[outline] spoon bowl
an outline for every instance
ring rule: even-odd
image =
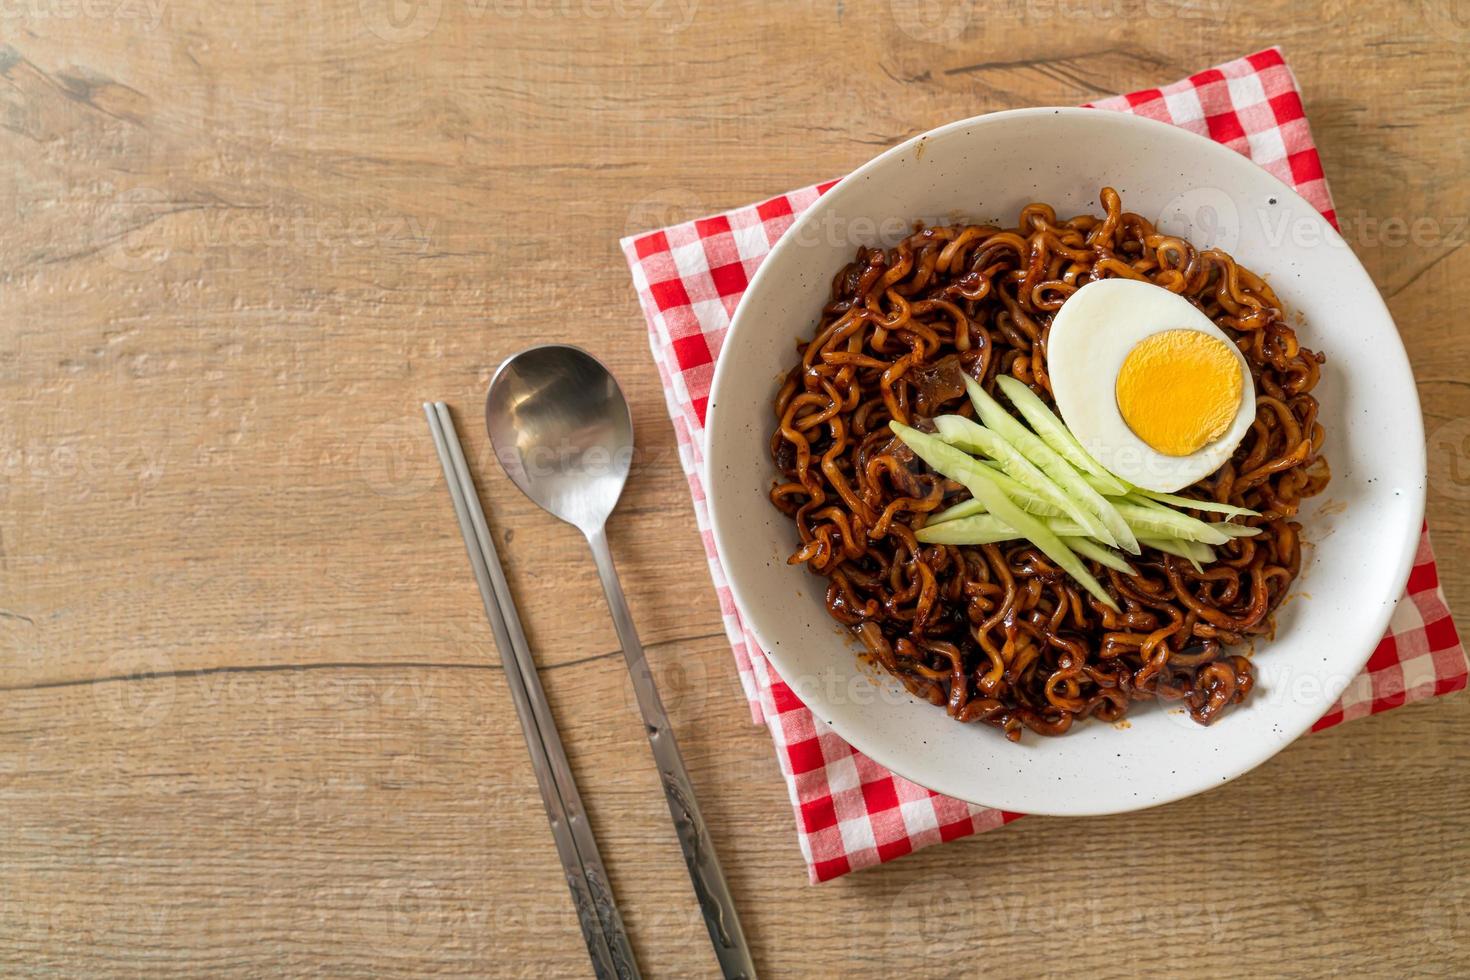
[[[528,349],[506,360],[493,376],[486,399],[486,424],[497,458],[514,483],[540,507],[587,533],[602,526],[615,508],[628,475],[634,447],[631,415],[625,397],[611,372],[591,354],[570,345],[546,345]]]

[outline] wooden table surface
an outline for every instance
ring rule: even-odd
[[[625,584],[763,972],[770,976],[1159,973],[1470,972],[1470,699],[1445,697],[1303,740],[1248,776],[1203,796],[1127,817],[1030,820],[811,888],[769,737],[750,723],[725,641],[637,306],[615,241],[622,235],[840,174],[914,132],[984,110],[1087,99],[1175,80],[1196,69],[1279,42],[1296,70],[1347,233],[1392,307],[1414,361],[1433,451],[1429,511],[1451,605],[1470,602],[1470,284],[1466,14],[1463,3],[1260,3],[1044,0],[1010,3],[807,0],[767,5],[691,0],[284,0],[13,0],[0,5],[0,973],[582,976],[589,971],[520,735],[418,405],[441,397],[459,409],[493,525],[646,976],[710,976],[713,968],[589,557],[575,532],[540,513],[497,473],[476,415],[490,372],[505,354],[534,341],[575,341],[608,361],[629,391],[643,452],[611,534]]]

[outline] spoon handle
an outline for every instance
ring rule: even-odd
[[[621,643],[646,732],[664,788],[666,799],[698,901],[724,977],[728,980],[755,980],[756,973],[731,895],[700,810],[662,701],[657,691],[620,584],[603,527],[595,527],[587,536]]]

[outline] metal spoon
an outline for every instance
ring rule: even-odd
[[[591,548],[619,637],[686,864],[724,977],[754,980],[755,971],[736,911],[620,586],[606,538],[605,524],[617,503],[630,469],[634,443],[630,410],[616,380],[602,363],[581,349],[561,344],[530,348],[505,360],[492,379],[486,402],[487,426],[497,457],[513,482],[539,506],[582,531]]]

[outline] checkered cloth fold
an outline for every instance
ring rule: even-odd
[[[792,221],[837,182],[829,181],[720,214],[623,239],[622,244],[648,325],[653,356],[661,377],[725,625],[754,718],[769,727],[796,812],[799,843],[814,883],[898,857],[920,847],[995,828],[1020,816],[943,797],[895,775],[853,749],[813,715],[777,675],[742,622],[716,552],[701,475],[705,416],[715,360],[737,305],[757,267]],[[1272,48],[1195,74],[1174,84],[1099,101],[1092,108],[1137,114],[1183,127],[1235,149],[1287,183],[1335,223],[1330,196],[1293,75],[1278,49]],[[1426,527],[1405,593],[1367,666],[1313,730],[1464,688],[1470,669],[1443,596]]]

